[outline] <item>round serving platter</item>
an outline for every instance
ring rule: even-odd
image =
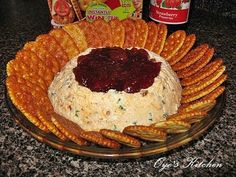
[[[46,133],[38,128],[29,121],[14,105],[11,101],[10,97],[8,95],[7,90],[5,90],[5,95],[7,104],[10,111],[12,115],[16,121],[27,133],[31,134],[34,138],[55,148],[61,150],[67,151],[79,155],[100,158],[109,158],[113,159],[126,158],[136,158],[153,155],[165,152],[174,149],[183,145],[197,138],[205,132],[213,123],[220,116],[224,106],[225,100],[225,93],[222,94],[217,100],[216,104],[206,117],[201,120],[200,122],[196,123],[186,132],[178,134],[169,135],[166,141],[161,143],[148,142],[144,142],[143,146],[137,149],[123,146],[120,150],[116,150],[105,148],[100,147],[95,145],[87,146],[80,146],[70,141],[65,142],[61,140],[52,134],[50,133]]]

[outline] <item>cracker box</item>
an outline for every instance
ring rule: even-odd
[[[84,19],[91,21],[102,18],[108,21],[117,18],[121,20],[131,17],[132,18],[142,18],[143,0],[48,0],[49,9],[52,17],[52,21],[51,22],[54,27],[59,27],[69,23]]]

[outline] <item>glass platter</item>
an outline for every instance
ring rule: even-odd
[[[9,109],[16,122],[28,133],[32,135],[36,139],[49,145],[57,149],[67,151],[79,155],[100,158],[111,158],[115,159],[122,158],[136,158],[162,153],[174,149],[187,143],[197,138],[211,126],[216,119],[220,116],[224,106],[225,100],[225,93],[220,96],[217,100],[217,102],[215,106],[203,120],[193,125],[192,126],[189,131],[179,134],[174,134],[169,136],[166,142],[159,143],[149,142],[145,143],[142,147],[138,149],[122,146],[122,148],[118,150],[109,149],[100,147],[95,145],[87,146],[80,146],[70,141],[64,142],[52,134],[50,133],[46,133],[41,130],[32,124],[12,103],[10,98],[5,90],[6,101]]]

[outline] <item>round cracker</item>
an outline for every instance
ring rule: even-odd
[[[155,22],[149,22],[147,23],[148,27],[148,34],[146,42],[144,48],[145,48],[151,51],[153,50],[155,43],[157,39],[158,33],[157,34],[158,30],[157,26]]]
[[[146,22],[142,19],[137,19],[134,21],[136,30],[136,35],[135,39],[134,46],[142,48],[144,47],[147,39],[148,33],[148,26]]]
[[[205,66],[209,63],[212,58],[214,54],[214,48],[209,48],[205,53],[202,58],[201,58],[196,62],[188,67],[178,71],[177,74],[178,77],[181,78],[185,78],[190,76],[196,73]]]
[[[74,142],[79,145],[86,145],[89,143],[80,137],[80,132],[83,131],[81,127],[73,122],[59,115],[54,112],[51,116],[51,120],[53,123],[66,137]]]
[[[125,28],[122,24],[122,22],[117,19],[114,19],[110,21],[109,20],[109,24],[111,28],[112,39],[112,43],[114,45],[112,46],[123,47],[125,39]]]
[[[203,56],[209,47],[208,44],[203,44],[190,51],[187,55],[174,65],[173,64],[172,68],[174,71],[178,71],[180,70],[188,67],[197,61],[202,57],[203,57]]]
[[[188,95],[182,97],[181,102],[182,103],[186,103],[194,101],[208,94],[214,90],[219,86],[226,80],[227,76],[228,75],[224,74],[222,75],[214,81],[214,82],[203,89],[195,93]]]
[[[196,83],[209,76],[213,73],[218,70],[218,68],[222,65],[223,61],[223,60],[219,58],[211,62],[196,73],[188,77],[182,79],[181,81],[181,85],[184,86],[188,86]]]
[[[123,133],[136,137],[137,137],[144,140],[153,141],[157,141],[157,142],[161,141],[165,141],[166,139],[166,132],[163,131],[157,128],[150,126],[139,125],[136,125],[132,126],[128,126],[124,128]]]
[[[54,29],[49,32],[49,35],[53,36],[61,46],[67,54],[67,57],[68,55],[69,59],[71,59],[78,55],[80,51],[79,50],[74,41],[68,33],[66,33],[63,29],[57,28],[58,29]]]
[[[57,59],[58,63],[60,64],[60,69],[64,67],[64,65],[68,62],[69,58],[65,51],[63,49],[60,45],[55,39],[55,38],[47,34],[42,34],[44,35],[39,35],[36,39],[37,43],[38,41],[40,45],[44,46],[53,57]]]
[[[183,30],[180,30],[176,31],[169,36],[166,40],[162,51],[160,54],[164,59],[168,61],[170,58],[174,56],[177,51],[181,48],[185,40],[186,36],[186,32]]]
[[[168,60],[168,62],[171,66],[173,65],[182,59],[190,50],[193,46],[196,40],[196,35],[194,34],[190,34],[192,35],[189,35],[186,37],[184,42],[180,49]]]
[[[98,19],[98,20],[93,21],[92,26],[93,24],[94,28],[99,36],[102,42],[102,46],[105,47],[111,47],[112,45],[112,37],[111,28],[109,24],[109,23],[102,19]]]
[[[134,47],[135,40],[136,36],[136,28],[134,23],[133,20],[129,19],[126,19],[122,21],[122,23],[125,28],[125,39],[123,47],[125,48]]]
[[[99,32],[98,34],[94,27],[91,23],[85,20],[83,20],[76,24],[79,26],[79,27],[84,33],[88,47],[93,48],[101,47],[102,46],[102,42],[99,36]]]
[[[138,148],[142,145],[141,144],[140,141],[132,137],[118,131],[111,130],[107,129],[101,129],[100,132],[102,135],[110,139],[112,139],[120,143],[131,147]]]
[[[195,93],[203,89],[214,82],[217,79],[223,74],[225,70],[225,66],[221,66],[216,72],[211,74],[211,75],[196,83],[192,85],[185,87],[184,88],[182,91],[182,94],[183,96]]]
[[[161,51],[162,52],[166,39],[168,30],[167,31],[167,26],[165,24],[161,24],[161,23],[157,25],[158,30],[157,33],[157,39],[154,46],[152,51],[159,55],[160,55]]]

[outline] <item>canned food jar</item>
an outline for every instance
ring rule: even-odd
[[[188,18],[190,9],[190,0],[151,0],[150,2],[149,17],[153,20],[162,23],[175,25],[176,24],[184,24],[188,22]]]

